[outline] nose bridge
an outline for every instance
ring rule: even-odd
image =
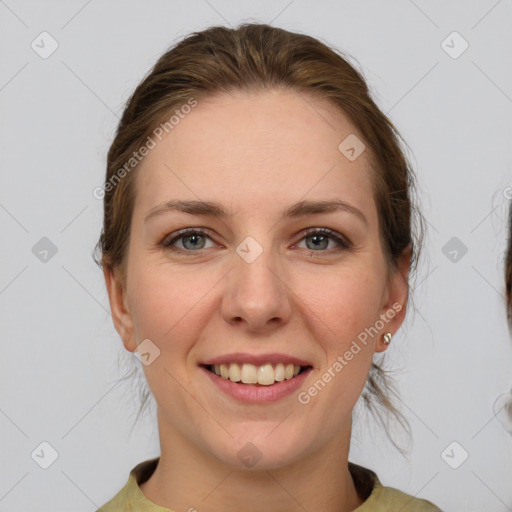
[[[277,282],[276,269],[279,265],[272,246],[272,241],[270,236],[266,236],[263,241],[263,235],[258,237],[262,243],[252,236],[246,237],[236,248],[234,280],[235,278],[238,282],[237,290],[246,295],[245,299],[249,305],[254,302],[264,302],[269,303],[273,298],[273,296],[281,292],[280,287]]]
[[[287,321],[290,314],[290,304],[288,295],[282,279],[279,275],[280,263],[278,255],[272,246],[271,238],[268,234],[259,236],[259,240],[254,236],[247,236],[237,247],[234,256],[234,267],[228,276],[228,289],[223,301],[223,314],[227,322],[244,321],[252,328],[261,328],[276,319]]]

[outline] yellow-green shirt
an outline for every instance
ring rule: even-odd
[[[362,499],[365,499],[364,503],[352,512],[441,512],[441,510],[429,501],[413,497],[396,489],[382,486],[376,474],[371,470],[350,462],[348,466],[358,492]],[[159,461],[159,457],[138,464],[132,469],[127,482],[123,489],[111,500],[95,512],[173,512],[172,510],[152,503],[142,492],[139,485],[148,480],[156,468]]]

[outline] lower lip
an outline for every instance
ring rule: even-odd
[[[252,403],[263,403],[276,401],[290,395],[299,389],[303,384],[312,369],[309,368],[293,378],[276,383],[268,386],[253,384],[244,384],[236,383],[219,376],[203,367],[201,368],[219,389],[228,395],[240,401]]]

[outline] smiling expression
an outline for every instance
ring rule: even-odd
[[[239,466],[238,451],[250,441],[263,453],[262,466],[275,467],[297,460],[315,451],[346,441],[350,437],[351,413],[367,379],[374,352],[384,350],[380,335],[373,337],[307,406],[297,401],[297,394],[311,386],[350,346],[359,335],[397,302],[405,305],[407,288],[389,268],[383,253],[371,170],[366,151],[351,162],[337,147],[349,134],[365,140],[346,115],[326,102],[287,90],[217,96],[203,100],[150,152],[137,169],[136,192],[126,264],[126,282],[118,286],[106,275],[114,320],[127,349],[132,351],[144,340],[151,340],[161,354],[143,369],[158,406],[161,443],[177,439],[225,463]],[[403,318],[401,313],[388,322],[383,332],[396,332]]]

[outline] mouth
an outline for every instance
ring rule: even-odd
[[[290,363],[286,364],[284,363],[256,365],[248,363],[234,363],[212,364],[204,364],[199,366],[201,366],[221,379],[228,380],[239,385],[258,386],[271,386],[284,381],[292,380],[313,368],[309,365],[303,366]]]

